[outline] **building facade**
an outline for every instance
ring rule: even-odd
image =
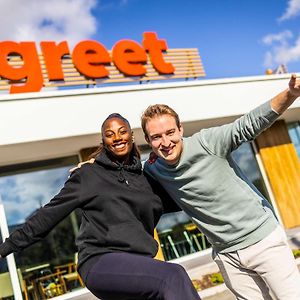
[[[46,90],[38,93],[0,95],[0,187],[1,207],[5,209],[5,223],[2,217],[2,235],[6,224],[9,231],[22,225],[26,219],[55,195],[59,190],[68,176],[69,169],[86,158],[86,153],[101,142],[100,127],[107,115],[115,112],[122,113],[132,125],[137,143],[141,148],[144,159],[149,152],[140,125],[140,115],[149,104],[162,103],[169,105],[179,113],[184,129],[184,135],[189,136],[202,128],[221,125],[232,121],[253,108],[270,99],[288,86],[289,74],[263,76],[210,80],[198,80],[182,82],[146,84],[83,89]],[[271,202],[280,221],[286,229],[300,226],[300,162],[300,101],[298,100],[275,124],[252,143],[244,145],[233,153],[234,158],[250,179]],[[74,242],[80,223],[80,213],[74,212],[51,232],[46,239],[15,255],[15,263],[0,262],[0,281],[3,274],[13,273],[22,278],[23,297],[34,299],[35,295],[28,287],[37,283],[30,280],[30,276],[42,277],[55,273],[59,266],[76,262],[76,249]],[[179,213],[163,216],[157,228],[165,260],[171,260],[207,249],[209,245],[205,237],[198,231],[185,214]],[[81,286],[76,277],[73,282],[67,283],[67,291]],[[54,297],[62,292],[57,288],[52,291]],[[43,285],[51,283],[50,279]],[[24,289],[28,292],[26,297]]]

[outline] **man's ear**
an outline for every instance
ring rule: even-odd
[[[182,124],[180,122],[179,129],[181,137],[183,137],[184,131]]]
[[[147,143],[150,145],[150,141],[148,135],[145,134],[144,137]]]

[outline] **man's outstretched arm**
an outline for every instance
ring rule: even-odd
[[[289,88],[283,91],[271,99],[229,124],[226,124],[222,126],[201,130],[199,133],[200,142],[206,147],[209,152],[219,156],[226,157],[231,152],[239,147],[242,143],[254,140],[260,133],[272,125],[279,116],[281,114],[300,96],[300,81],[296,79],[296,75],[292,74],[289,83]]]
[[[300,95],[300,81],[296,79],[296,75],[292,73],[289,83],[289,88],[280,93],[274,97],[271,101],[271,106],[273,110],[280,114],[284,113],[288,108]]]

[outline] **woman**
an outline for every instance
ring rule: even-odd
[[[131,129],[128,121],[119,114],[111,114],[104,122],[102,126],[102,133],[103,147],[100,147],[94,164],[86,164],[73,172],[58,195],[57,195],[26,222],[22,228],[15,231],[0,246],[0,253],[1,257],[25,248],[46,236],[53,227],[75,209],[79,207],[82,211],[82,217],[80,229],[76,242],[79,251],[78,270],[87,287],[94,295],[103,300],[126,299],[158,299],[171,300],[200,299],[184,269],[179,265],[159,261],[152,258],[157,252],[158,246],[153,237],[153,231],[165,207],[173,208],[172,202],[169,202],[168,196],[158,184],[143,175],[139,153],[134,143]]]

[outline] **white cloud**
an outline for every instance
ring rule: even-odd
[[[271,52],[269,50],[265,55],[264,60],[264,64],[263,62],[264,67],[269,68],[273,67],[274,63],[273,60],[273,56]]]
[[[25,218],[29,216],[34,211],[49,201],[52,197],[58,193],[69,173],[68,171],[70,167],[69,166],[60,168],[45,170],[28,173],[18,174],[0,178],[0,185],[1,197],[4,204],[9,224],[16,224],[23,223]]]
[[[0,36],[0,40],[27,41],[34,41],[39,42],[42,40],[53,40],[57,42],[64,40],[68,40],[70,47],[81,40],[89,38],[96,32],[97,28],[96,18],[92,14],[92,9],[96,6],[97,0],[49,0],[45,1],[33,0],[14,0],[8,1],[4,0],[0,0],[1,21]]]
[[[107,10],[114,10],[119,9],[130,4],[129,2],[133,2],[133,0],[101,0],[101,9],[102,11]]]
[[[287,44],[288,39],[291,39],[293,36],[292,32],[288,30],[286,30],[282,32],[277,34],[271,34],[267,35],[262,39],[263,43],[267,45],[271,45],[273,42],[277,42],[281,44]]]
[[[289,31],[285,31],[277,34],[270,34],[266,36],[262,39],[263,43],[271,47],[271,49],[265,54],[264,63],[265,68],[272,68],[277,66],[281,64],[286,64],[294,62],[299,61],[300,57],[300,36],[294,43],[290,41],[293,37],[293,33]]]
[[[279,21],[284,21],[297,16],[300,15],[300,0],[289,0],[288,5],[285,12],[284,13],[279,19]]]
[[[263,37],[262,42],[269,47],[268,51],[265,53],[264,62],[264,67],[269,68],[273,68],[279,65],[283,64],[287,65],[289,63],[295,62],[300,60],[300,35],[295,40],[294,34],[290,30],[286,30],[276,34],[270,34]],[[300,0],[288,0],[287,7],[283,15],[277,20],[282,21],[288,20],[294,18],[300,15]]]
[[[298,39],[293,46],[283,46],[275,48],[274,49],[273,58],[275,62],[279,64],[282,63],[286,64],[292,62],[298,61],[300,58],[300,40],[298,37]]]

